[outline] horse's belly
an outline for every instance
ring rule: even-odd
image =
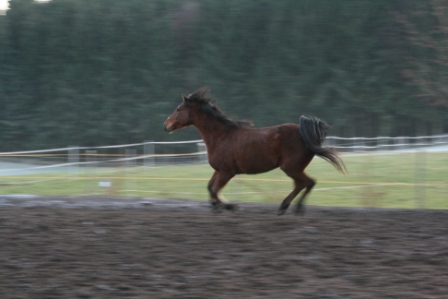
[[[270,159],[271,158],[261,156],[259,155],[255,155],[250,157],[246,157],[245,159],[241,159],[237,164],[238,171],[239,173],[252,174],[261,173],[269,171],[278,167],[278,164]]]

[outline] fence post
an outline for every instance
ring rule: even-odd
[[[151,140],[144,143],[144,147],[143,150],[145,158],[144,159],[144,166],[149,168],[153,168],[155,165],[155,158],[154,156],[155,152],[155,148],[154,144],[152,140]]]
[[[425,183],[426,177],[425,173],[426,161],[426,150],[416,151],[415,162],[416,167],[415,170],[415,194],[416,208],[423,209],[425,208],[425,202],[426,188]]]
[[[198,144],[197,142],[198,152],[202,152],[207,151],[207,150],[206,146],[204,142],[199,142]],[[206,153],[202,155],[199,155],[199,162],[202,163],[207,163],[208,159],[208,157],[207,153]]]
[[[367,150],[366,146],[365,148],[366,140],[363,138],[361,138],[359,139],[358,150],[355,151],[360,152],[366,152]]]
[[[85,150],[84,155],[85,153],[85,162],[87,162],[86,166],[88,170],[87,172],[90,176],[94,176],[96,178],[92,180],[85,180],[85,193],[87,194],[92,193],[96,193],[98,186],[96,186],[96,179],[98,167],[97,155],[98,151],[96,150]]]
[[[137,151],[134,149],[126,149],[125,152],[125,159],[126,157],[125,164],[125,169],[126,169],[125,173],[127,174],[130,169],[136,165],[136,160],[131,159],[127,159],[129,158],[136,157]],[[129,192],[135,189],[134,182],[132,179],[130,181],[126,174],[125,182],[126,190]]]
[[[396,137],[392,140],[394,140],[394,149],[395,151],[399,151],[401,146],[400,147],[401,141],[401,137]]]
[[[69,165],[68,170],[71,174],[71,176],[74,176],[79,177],[79,172],[77,168],[78,167],[79,159],[79,148],[76,146],[69,146],[68,153],[68,158],[67,162],[71,165]],[[71,169],[73,166],[73,170]]]
[[[385,151],[389,150],[388,147],[388,139],[386,138],[379,138],[377,142],[377,151]]]
[[[68,147],[67,156],[67,163],[69,164],[67,168],[67,178],[68,180],[72,180],[79,179],[80,172],[78,168],[79,162],[79,147],[77,146],[70,146]],[[76,190],[76,192],[82,193],[82,190]]]

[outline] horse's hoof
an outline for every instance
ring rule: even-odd
[[[221,213],[222,211],[222,205],[219,203],[212,201],[210,201],[211,209],[213,213]]]
[[[305,212],[305,210],[303,206],[302,205],[298,205],[296,209],[295,210],[295,215],[299,216],[303,216]]]
[[[289,204],[286,204],[282,203],[279,208],[277,214],[279,216],[283,215],[283,213],[284,215],[289,206]]]
[[[238,210],[239,209],[237,205],[233,204],[225,204],[224,203],[223,208],[226,210],[234,212]]]
[[[222,209],[221,207],[216,205],[217,206],[213,206],[212,208],[212,212],[216,214],[221,213],[222,213]]]
[[[280,216],[285,214],[286,210],[287,209],[279,209],[277,213],[277,216]]]
[[[222,213],[224,209],[225,210],[233,212],[235,212],[239,209],[237,205],[233,204],[212,204],[212,212],[217,213]]]
[[[216,214],[222,214],[222,210],[218,209],[215,209],[211,211],[213,212],[211,213]]]

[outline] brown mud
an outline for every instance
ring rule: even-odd
[[[448,211],[321,208],[308,206],[304,216],[292,215],[293,206],[284,216],[276,216],[277,205],[243,204],[238,212],[212,213],[206,202],[173,200],[108,198],[4,198],[0,197],[0,298],[433,298],[447,298],[448,292]]]

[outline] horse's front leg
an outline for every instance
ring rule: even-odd
[[[212,207],[214,211],[219,211],[222,209],[230,210],[233,211],[237,209],[237,205],[226,203],[219,195],[219,191],[232,179],[234,175],[228,173],[215,171],[213,175],[208,184],[208,188],[210,195]]]

